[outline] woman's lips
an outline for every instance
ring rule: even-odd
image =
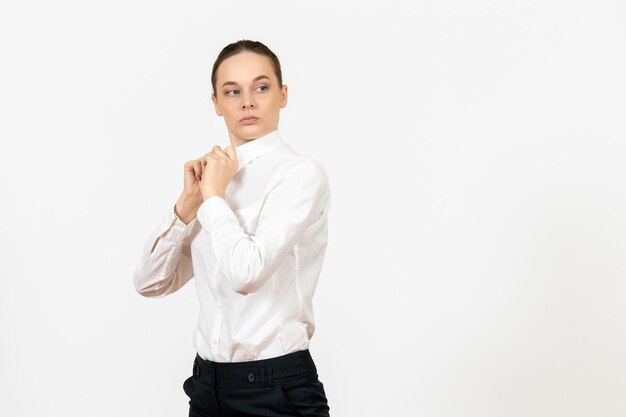
[[[245,118],[241,119],[241,123],[247,125],[253,124],[257,122],[260,119],[256,117],[251,117],[249,118]]]

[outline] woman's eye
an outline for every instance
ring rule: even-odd
[[[227,95],[231,95],[231,96],[235,95],[239,93],[239,90],[233,89],[235,90],[230,90],[224,93]],[[262,85],[260,86],[258,86],[257,89],[262,88],[263,88],[263,92],[268,90],[269,88],[268,86]],[[235,94],[230,94],[232,93],[237,93]]]

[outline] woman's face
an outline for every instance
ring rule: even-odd
[[[237,146],[257,138],[277,129],[280,109],[285,107],[287,103],[287,85],[285,84],[280,88],[270,60],[267,56],[245,51],[225,59],[217,69],[216,78],[215,93],[212,97],[217,115],[224,117],[230,137],[232,143]],[[241,120],[247,116],[257,116],[256,121],[249,121]]]

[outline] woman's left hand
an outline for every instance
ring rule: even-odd
[[[227,186],[234,176],[238,167],[238,161],[234,147],[230,146],[223,150],[216,144],[211,151],[202,157],[202,163],[203,167],[201,183],[200,187],[203,201],[212,196],[217,195],[223,198]]]

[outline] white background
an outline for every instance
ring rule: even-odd
[[[162,299],[145,299],[134,292],[132,274],[145,240],[180,194],[184,162],[207,153],[214,144],[229,145],[226,128],[210,102],[210,71],[217,54],[227,44],[243,38],[262,41],[279,56],[289,91],[289,105],[281,111],[280,133],[299,153],[319,159],[329,170],[333,195],[327,256],[314,300],[317,329],[310,346],[334,416],[496,416],[626,416],[626,158],[625,5],[619,1],[354,1],[178,2],[125,0],[102,2],[6,2],[0,9],[1,82],[0,327],[0,416],[187,416],[188,406],[182,383],[191,374],[194,355],[192,336],[199,308],[193,283]]]

